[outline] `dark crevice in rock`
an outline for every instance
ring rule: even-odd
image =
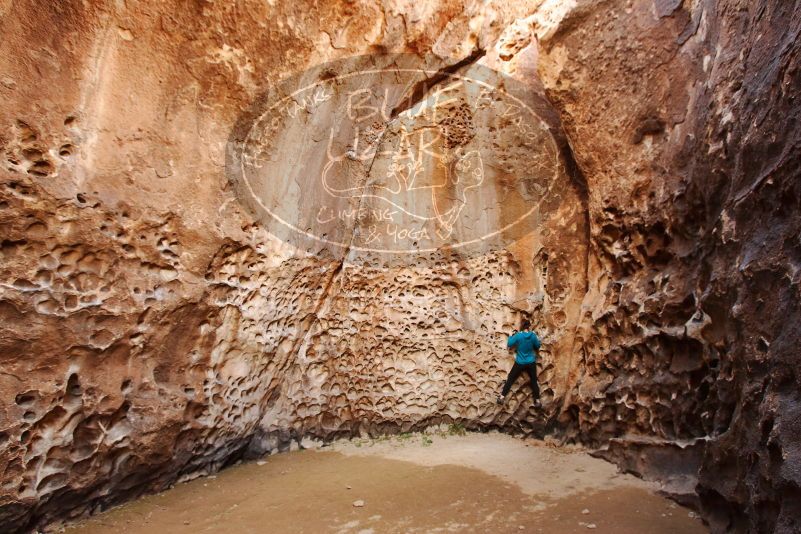
[[[389,118],[394,119],[402,113],[413,108],[418,104],[424,100],[432,89],[442,82],[450,79],[452,74],[457,73],[464,68],[476,62],[486,55],[486,51],[480,48],[476,48],[470,55],[455,63],[439,69],[432,75],[416,83],[411,89],[406,97],[402,99],[400,103],[393,108]]]

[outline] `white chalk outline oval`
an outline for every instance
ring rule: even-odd
[[[559,155],[559,149],[547,123],[525,103],[515,96],[485,82],[453,73],[447,73],[448,77],[476,83],[488,89],[503,93],[528,111],[537,120],[540,127],[549,133],[548,138],[554,157],[554,173],[548,187],[533,207],[514,221],[484,236],[467,241],[444,245],[436,248],[390,249],[380,249],[355,246],[351,243],[341,243],[327,239],[297,227],[271,211],[254,192],[244,167],[244,158],[239,157],[241,176],[250,196],[261,208],[273,218],[288,228],[311,239],[347,250],[354,250],[360,252],[387,254],[411,254],[434,253],[442,250],[457,249],[485,241],[510,229],[535,212],[557,181],[562,165]],[[332,80],[372,74],[391,73],[421,73],[427,76],[440,73],[435,70],[398,68],[392,69],[376,69],[362,70],[316,81],[285,96],[274,103],[255,119],[242,142],[243,147],[247,146],[256,125],[262,122],[265,116],[282,103],[294,97],[298,94]],[[279,86],[291,78],[287,78],[279,82]],[[506,79],[509,77],[499,74]]]

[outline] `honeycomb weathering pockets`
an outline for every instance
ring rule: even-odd
[[[441,423],[529,432],[606,448],[606,456],[637,472],[678,478],[718,531],[798,532],[800,519],[799,281],[801,260],[798,176],[801,0],[391,2],[323,0],[312,2],[92,2],[65,0],[57,2],[0,2],[0,420],[0,531],[25,531],[105,507],[221,467],[247,454],[285,448],[293,440],[400,431]],[[523,388],[502,409],[490,402],[509,368],[502,340],[526,311],[545,340],[541,374],[546,409],[532,418]],[[424,62],[387,54],[388,50],[453,60]],[[534,112],[503,117],[515,97]],[[271,104],[284,101],[286,114],[265,115]],[[279,223],[256,199],[289,223]]]

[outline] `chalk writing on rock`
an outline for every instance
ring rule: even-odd
[[[479,253],[503,247],[537,224],[540,206],[560,177],[560,163],[555,141],[530,99],[531,89],[476,63],[457,73],[422,65],[416,56],[373,56],[348,59],[316,67],[273,86],[238,122],[228,144],[227,171],[241,202],[274,234],[304,249],[389,254],[417,254],[451,249]]]

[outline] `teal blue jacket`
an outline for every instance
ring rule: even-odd
[[[537,350],[541,347],[541,343],[536,333],[528,331],[524,331],[516,333],[509,337],[507,344],[508,348],[516,347],[516,363],[523,365],[535,363],[537,356]]]

